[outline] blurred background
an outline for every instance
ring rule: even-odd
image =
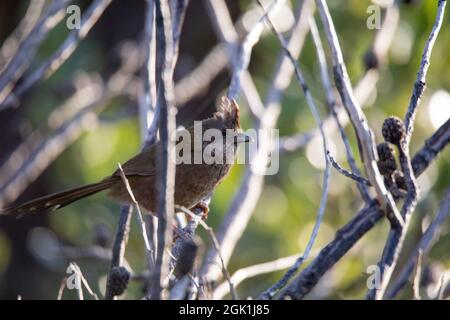
[[[131,53],[142,39],[145,19],[145,1],[114,0],[73,54],[51,77],[36,84],[20,97],[13,108],[0,111],[0,179],[1,207],[81,184],[96,182],[140,150],[141,138],[138,116],[139,88],[131,80],[121,94],[104,94],[101,89],[124,62],[134,59]],[[94,291],[103,294],[109,265],[108,254],[118,220],[119,206],[101,193],[54,212],[21,217],[0,217],[0,299],[55,299],[70,260],[77,262]],[[237,246],[228,268],[231,274],[240,268],[299,253],[304,250],[314,224],[322,190],[323,160],[320,140],[312,139],[306,147],[281,154],[279,173],[266,177],[263,192],[246,231]],[[379,70],[379,82],[364,103],[364,110],[378,140],[382,142],[381,125],[385,117],[392,115],[403,117],[409,101],[424,45],[435,19],[436,1],[400,1],[400,19],[385,61]],[[322,280],[309,297],[313,298],[360,299],[366,294],[367,266],[377,264],[390,226],[385,220],[367,234]],[[427,88],[418,113],[411,148],[413,155],[434,131],[450,117],[450,31],[447,13],[434,49],[427,78]],[[366,54],[372,45],[377,31],[366,28],[367,10],[372,1],[350,0],[327,1],[336,26],[351,80],[354,85],[366,74],[371,58]],[[175,73],[175,83],[189,75],[218,42],[203,1],[190,1],[181,37],[180,54]],[[450,180],[450,155],[445,150],[420,178],[421,200],[415,212],[400,266],[435,214]],[[361,209],[362,202],[355,183],[332,170],[329,198],[324,220],[313,249],[314,253],[333,239],[335,232]],[[49,159],[35,159],[38,170],[13,189],[6,189],[12,175],[43,141],[61,127],[61,122],[75,113],[83,98],[98,102],[79,124],[68,132],[64,142],[50,144],[46,153],[54,155]],[[229,87],[230,73],[223,67],[199,93],[181,104],[177,118],[178,125],[187,125],[211,115],[215,108],[215,100]],[[282,137],[314,129],[314,121],[297,82],[293,81],[283,95],[282,110],[277,125]],[[276,38],[268,31],[254,49],[249,69],[263,98],[266,94],[280,46]],[[229,176],[217,189],[212,199],[208,224],[217,229],[243,178],[244,165],[236,165]],[[323,117],[328,114],[313,42],[308,34],[299,60]],[[425,262],[431,292],[438,276],[450,266],[450,221],[446,221],[440,237]],[[0,43],[4,43],[25,15],[30,1],[0,0]],[[30,57],[30,65],[23,78],[30,74],[58,48],[69,32],[63,21],[51,31],[34,56]],[[261,13],[252,0],[225,1],[242,36]],[[137,221],[133,220],[125,259],[136,274],[145,269],[144,246]],[[284,273],[274,272],[244,281],[237,289],[241,297],[254,296],[274,283]],[[282,16],[276,19],[281,31],[289,31],[294,20],[292,8],[297,7],[297,1],[287,1]],[[330,134],[331,150],[338,162],[348,167],[339,133]],[[122,298],[135,300],[143,295],[143,282],[133,280]],[[240,99],[244,129],[250,128],[253,122],[245,100]],[[359,158],[353,130],[347,125],[346,130],[357,158]],[[207,234],[199,228],[198,233],[202,240],[201,253],[210,245]],[[73,1],[84,11],[92,1]],[[408,284],[401,297],[411,299],[412,291]],[[66,289],[63,298],[76,298],[76,292]],[[83,252],[83,248],[98,248],[96,252]]]

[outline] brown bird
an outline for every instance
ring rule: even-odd
[[[188,146],[192,155],[190,163],[180,163],[176,165],[175,192],[174,196],[175,204],[188,208],[192,208],[214,190],[227,174],[230,169],[235,158],[237,147],[241,142],[250,142],[250,137],[241,132],[239,117],[239,108],[236,102],[223,96],[219,109],[212,117],[201,122],[203,135],[207,129],[216,129],[224,139],[202,139],[200,145],[196,146],[193,126],[180,133],[190,134],[191,140]],[[120,176],[120,171],[116,170],[113,174],[96,183],[86,185],[34,199],[25,203],[0,210],[0,214],[23,214],[32,213],[44,210],[53,210],[61,208],[73,202],[107,189],[110,197],[122,203],[132,203],[127,190]],[[141,151],[123,165],[123,170],[129,182],[134,195],[141,206],[151,213],[155,213],[157,194],[155,190],[156,166],[156,156],[159,142]],[[219,154],[233,161],[220,161],[206,162],[202,157],[200,163],[194,161],[194,152],[201,151],[200,155],[210,148],[212,157]],[[231,133],[232,139],[226,138]],[[180,141],[176,141],[178,147]],[[186,136],[182,134],[178,136]]]

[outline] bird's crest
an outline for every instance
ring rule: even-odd
[[[218,108],[218,110],[214,115],[214,117],[223,121],[228,128],[240,128],[239,109],[238,105],[234,99],[230,99],[225,96],[221,97],[221,102]]]

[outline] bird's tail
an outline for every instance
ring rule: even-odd
[[[115,180],[110,178],[97,183],[90,184],[78,187],[57,193],[52,194],[34,199],[22,204],[11,206],[4,209],[0,209],[0,215],[10,215],[17,214],[21,215],[31,213],[47,210],[55,210],[63,207],[75,201],[109,188],[114,184]]]

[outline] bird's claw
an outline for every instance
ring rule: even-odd
[[[196,214],[201,212],[201,214],[202,220],[206,221],[208,216],[209,211],[209,207],[207,203],[203,201],[201,201],[198,203],[193,207],[191,209],[192,212],[196,213]],[[200,212],[197,211],[200,210]]]

